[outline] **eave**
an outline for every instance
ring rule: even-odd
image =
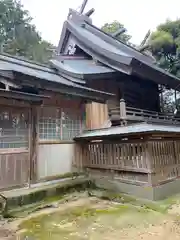
[[[117,71],[94,61],[93,60],[85,59],[78,59],[74,58],[70,59],[67,59],[67,57],[61,58],[60,60],[59,58],[50,60],[51,65],[62,75],[67,78],[80,79],[78,80],[85,84],[86,80],[90,80],[94,79],[96,80],[101,79],[105,79],[115,77],[118,75]]]
[[[52,69],[48,70],[48,68],[37,64],[31,63],[21,60],[18,59],[5,56],[5,60],[4,57],[0,56],[0,70],[5,71],[9,73],[9,79],[14,81],[17,80],[18,84],[22,85],[26,85],[27,82],[38,88],[47,86],[46,90],[50,90],[47,87],[56,86],[55,89],[63,89],[63,93],[65,90],[67,94],[70,92],[75,95],[78,96],[92,100],[92,99],[98,101],[105,101],[113,96],[113,94],[108,93],[95,90],[81,85],[71,81],[63,76],[56,74],[56,71]],[[29,81],[27,80],[30,79]]]
[[[164,134],[171,136],[174,134],[179,135],[180,131],[180,127],[179,126],[165,125],[145,123],[138,123],[128,126],[119,126],[108,128],[84,131],[80,136],[77,136],[73,139],[77,141],[81,141],[90,140],[88,141],[95,140],[105,140],[113,138],[113,139],[118,138],[119,139],[124,137],[137,136],[137,135],[142,136],[144,135],[149,136],[155,134],[163,135]]]
[[[104,102],[109,99],[115,96],[114,95],[114,94],[109,93],[92,89],[72,82],[71,81],[69,85],[65,84],[62,84],[55,82],[45,80],[47,81],[42,80],[44,79],[30,78],[29,80],[28,76],[22,74],[18,74],[18,79],[27,79],[23,81],[26,86],[26,84],[29,86],[34,87],[38,89],[42,89],[51,91],[63,94],[75,96],[78,96],[87,100],[99,102]]]
[[[18,91],[14,91],[10,90],[9,91],[2,89],[0,89],[0,97],[6,98],[9,99],[21,100],[31,102],[37,103],[41,103],[45,98],[49,98],[48,96],[32,94]]]
[[[179,91],[180,91],[180,79],[164,70],[155,65],[153,67],[150,65],[140,62],[135,59],[134,58],[131,64],[132,68],[132,74],[143,77],[141,78],[144,79],[148,79],[153,81],[158,84],[167,86],[169,88],[175,89]]]

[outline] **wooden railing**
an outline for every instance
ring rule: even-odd
[[[175,124],[180,124],[180,118],[179,118],[172,114],[159,113],[159,112],[145,110],[131,107],[125,107],[123,105],[124,110],[122,111],[121,109],[121,102],[119,107],[109,109],[109,115],[111,120],[120,120],[124,119],[132,121],[146,121],[148,120],[152,122],[161,122]],[[123,112],[123,115],[122,117],[122,113]]]
[[[154,140],[150,138],[150,139],[146,141],[141,139],[123,141],[119,140],[115,140],[111,139],[110,141],[89,142],[84,141],[76,143],[76,154],[74,164],[78,169],[87,169],[100,177],[102,173],[105,175],[110,176],[107,174],[111,173],[113,178],[122,181],[131,183],[136,184],[142,184],[147,183],[151,185],[155,186],[164,182],[171,181],[179,177],[180,175],[180,139],[166,139]]]

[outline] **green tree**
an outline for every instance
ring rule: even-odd
[[[154,55],[156,59],[158,64],[163,68],[178,77],[180,77],[180,20],[172,21],[169,20],[164,23],[158,26],[156,31],[152,33],[150,38],[149,45],[153,54]]]
[[[0,40],[1,52],[5,52],[13,55],[22,56],[26,58],[38,61],[43,63],[47,62],[52,55],[52,51],[50,49],[54,47],[49,43],[45,41],[43,41],[40,35],[37,31],[35,26],[31,22],[32,19],[28,11],[24,10],[22,5],[21,5],[20,1],[12,0],[0,0]]]
[[[117,30],[125,28],[124,27],[124,25],[117,21],[113,21],[112,23],[107,23],[103,25],[101,29],[105,32],[111,34],[116,32]],[[131,36],[125,33],[123,33],[118,36],[119,40],[124,41],[122,42],[128,43],[131,38]]]
[[[172,74],[178,76],[176,77],[180,77],[180,19],[174,21],[168,20],[164,23],[160,24],[157,28],[151,35],[149,41],[149,48],[156,59],[157,64],[162,68],[166,70]],[[173,94],[174,96],[174,91],[172,90],[168,90],[164,87],[163,96],[163,102],[164,110],[167,112],[171,112],[176,108],[178,108],[179,102],[179,93],[177,93],[177,101],[175,105]]]

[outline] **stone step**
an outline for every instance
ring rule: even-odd
[[[71,180],[73,179],[66,179],[62,181],[62,180],[57,183],[51,183],[49,184],[45,183],[40,185],[34,186],[27,188],[18,189],[7,191],[1,192],[0,194],[5,197],[6,201],[7,209],[10,210],[27,205],[35,203],[37,203],[48,198],[58,196],[58,197],[62,196],[66,193],[76,190],[82,190],[87,188],[91,183],[89,179],[84,177],[78,177],[78,178]],[[0,210],[2,211],[2,202]]]

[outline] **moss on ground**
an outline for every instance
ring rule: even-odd
[[[166,213],[169,207],[171,206],[170,201],[166,200],[166,202],[157,202],[144,199],[139,199],[133,196],[132,196],[125,194],[114,192],[109,191],[105,191],[101,190],[102,191],[92,191],[90,195],[95,196],[103,200],[107,200],[123,204],[127,204],[127,203],[132,205],[142,207],[142,208],[152,210],[157,212]]]
[[[99,199],[96,204],[89,205],[77,206],[72,207],[74,208],[69,208],[62,212],[57,212],[45,215],[40,215],[40,216],[23,222],[20,226],[20,228],[25,230],[25,236],[31,236],[36,237],[43,240],[50,239],[59,239],[60,236],[66,239],[75,239],[73,234],[78,234],[79,239],[87,239],[84,235],[85,231],[89,237],[93,232],[95,228],[99,232],[107,230],[108,228],[117,229],[120,227],[132,226],[136,226],[136,224],[142,224],[146,219],[150,222],[157,220],[157,217],[161,216],[161,213],[156,213],[149,209],[127,203],[119,203],[115,204],[112,202],[105,201]],[[48,233],[51,233],[51,236],[48,236]]]
[[[44,197],[44,199],[38,202],[22,206],[9,210],[9,217],[24,217],[34,212],[51,207],[53,207],[54,203],[58,204],[62,204],[72,200],[76,200],[81,197],[83,193],[87,197],[95,197],[102,200],[106,200],[111,202],[115,202],[120,204],[120,210],[130,208],[131,206],[139,208],[143,211],[150,210],[161,213],[166,213],[169,208],[175,203],[177,202],[177,197],[167,199],[163,201],[155,202],[143,199],[138,199],[132,196],[131,196],[110,191],[105,191],[101,189],[96,189],[92,182],[88,182],[88,188],[86,184],[81,186],[73,187],[64,187],[57,195]],[[108,211],[113,212],[118,210],[114,208],[107,210],[98,210],[96,211],[108,213]],[[93,215],[95,212],[93,209]]]

